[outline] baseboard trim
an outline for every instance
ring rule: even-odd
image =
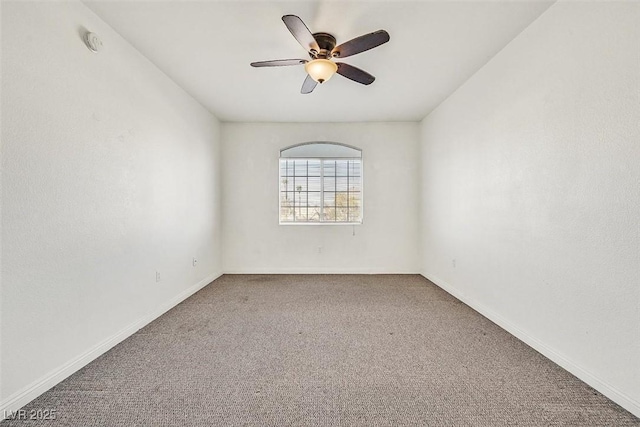
[[[434,275],[422,273],[421,275],[473,309],[528,345],[584,382],[636,416],[640,417],[640,403],[619,390],[598,378],[569,359],[559,353],[536,338],[528,334],[492,310],[480,303],[471,299],[443,280]]]
[[[161,305],[151,312],[143,316],[118,332],[77,357],[68,362],[10,396],[0,404],[0,409],[2,413],[0,420],[5,419],[9,414],[18,410],[28,403],[85,366],[145,326],[221,276],[223,273],[215,273],[206,277],[197,283]]]
[[[303,269],[261,270],[235,270],[225,271],[224,274],[233,275],[271,275],[303,275],[307,274],[328,275],[336,275],[340,274],[345,275],[420,275],[420,273],[416,271],[382,271],[362,270],[358,269],[348,270],[333,269],[323,270]]]

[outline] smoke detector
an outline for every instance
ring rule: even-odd
[[[102,42],[98,36],[94,33],[90,32],[87,32],[84,37],[84,41],[86,45],[92,52],[96,53],[103,48]]]

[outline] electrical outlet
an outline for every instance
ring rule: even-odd
[[[452,259],[452,267],[455,268],[456,268],[456,259]]]
[[[198,263],[198,260],[195,258],[193,258],[192,263],[193,267],[196,267]]]
[[[317,248],[317,250],[318,254],[322,254],[323,250],[323,247],[321,246]]]
[[[161,277],[160,272],[156,271],[156,282],[160,282],[161,281]]]

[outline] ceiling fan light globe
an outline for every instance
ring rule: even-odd
[[[311,61],[310,61],[305,64],[305,71],[317,82],[321,83],[325,82],[331,78],[335,74],[337,70],[337,64],[329,60],[325,59],[316,59]]]

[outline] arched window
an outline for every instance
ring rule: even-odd
[[[280,166],[279,170],[280,186],[280,208],[279,212],[280,224],[362,224],[363,205],[362,178],[362,150],[353,147],[333,142],[308,142],[289,147],[280,151]]]

